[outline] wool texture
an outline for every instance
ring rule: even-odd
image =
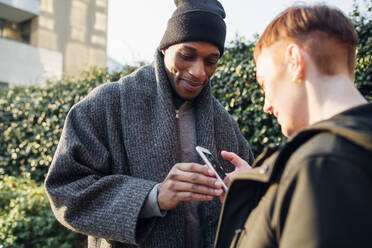
[[[171,86],[167,77],[161,52],[157,51],[153,65],[145,66],[116,82],[105,84],[93,90],[87,97],[72,107],[66,119],[62,134],[45,182],[45,187],[55,216],[63,225],[72,230],[89,236],[88,247],[183,247],[185,237],[184,212],[183,203],[169,211],[165,217],[157,217],[142,219],[138,218],[139,214],[147,196],[156,183],[163,182],[173,165],[180,161],[180,142],[177,127]],[[253,163],[253,155],[247,142],[241,133],[236,123],[223,107],[211,94],[210,86],[208,84],[194,101],[196,136],[196,144],[207,148],[214,154],[219,154],[221,150],[233,151],[249,162]],[[219,198],[209,202],[202,202],[202,215],[208,225],[202,236],[206,247],[213,247],[213,243],[220,209]],[[230,164],[218,155],[219,162],[232,169]]]
[[[159,45],[159,49],[162,50],[167,48],[172,45],[184,42],[193,41],[203,41],[216,45],[220,52],[220,56],[222,56],[224,51],[224,46],[226,35],[226,25],[224,21],[225,15],[224,9],[220,2],[216,0],[175,0],[176,7],[177,7],[172,16],[168,21],[166,30]]]

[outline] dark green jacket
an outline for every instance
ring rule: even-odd
[[[372,104],[370,103],[346,111],[325,121],[319,122],[294,136],[278,149],[268,148],[256,161],[252,170],[242,173],[234,179],[227,194],[220,218],[217,235],[215,242],[215,247],[368,247],[372,247]]]

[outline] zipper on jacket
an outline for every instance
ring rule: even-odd
[[[181,149],[182,149],[181,143],[180,126],[179,111],[177,108],[175,111],[175,123],[177,135],[177,149],[176,156],[177,162],[181,161],[181,157],[182,157],[181,153],[182,153]]]
[[[236,229],[235,232],[233,239],[231,243],[230,247],[236,248],[239,242],[240,237],[243,232],[245,232],[245,228],[242,229],[238,228],[240,229]]]

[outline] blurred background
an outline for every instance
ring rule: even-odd
[[[123,64],[135,64],[140,61],[151,62],[155,50],[160,42],[166,28],[167,22],[175,9],[175,6],[172,0],[153,1],[145,0],[127,1],[129,0],[109,0],[108,33],[108,56]],[[255,33],[261,34],[270,21],[284,9],[296,3],[325,3],[329,5],[337,7],[342,10],[345,14],[349,14],[353,8],[354,0],[327,0],[323,1],[311,0],[298,1],[290,0],[262,0],[258,1],[236,0],[220,0],[225,10],[226,14],[225,20],[227,27],[227,44],[232,41],[238,36],[242,36],[248,39],[252,38]]]
[[[65,76],[77,76],[83,70],[91,66],[108,67],[109,71],[118,70],[124,65],[137,65],[142,62],[147,63],[151,62],[153,54],[159,43],[167,25],[167,21],[176,7],[172,0],[165,1],[135,0],[137,1],[120,0],[0,0],[0,88],[15,85],[30,85],[50,80],[58,80]],[[275,15],[288,6],[299,2],[288,0],[266,0],[253,2],[244,0],[221,0],[226,12],[227,36],[227,44],[239,36],[250,39],[256,34],[260,34]],[[347,0],[327,0],[322,2],[339,8],[346,14],[351,13],[354,4],[359,1]],[[318,2],[310,0],[302,2],[309,3]]]

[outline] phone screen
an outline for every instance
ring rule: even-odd
[[[219,165],[219,164],[215,158],[210,154],[203,152],[203,153],[211,163],[213,167],[222,180],[226,177],[226,173],[223,167]]]

